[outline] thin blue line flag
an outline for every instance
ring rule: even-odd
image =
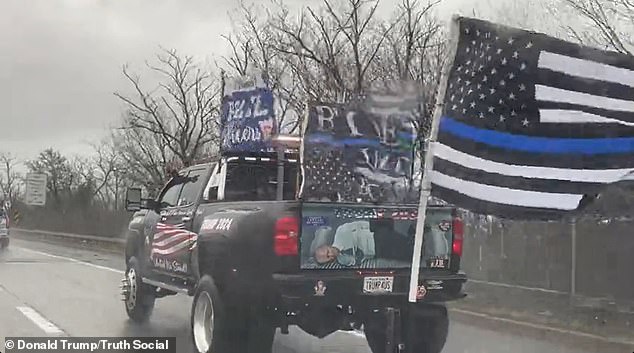
[[[433,196],[477,213],[517,219],[556,219],[582,211],[607,186],[623,180],[634,170],[634,60],[629,56],[582,46],[542,34],[499,25],[487,21],[458,17],[459,36],[455,54],[448,76],[437,140],[433,145],[434,166],[430,172]]]

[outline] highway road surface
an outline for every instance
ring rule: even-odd
[[[0,254],[0,342],[3,346],[5,336],[154,336],[177,337],[178,352],[192,352],[189,336],[189,318],[191,299],[183,295],[159,299],[156,304],[154,315],[149,323],[141,326],[130,323],[127,319],[118,288],[124,268],[122,258],[116,254],[101,253],[79,249],[70,249],[63,246],[20,240],[14,238],[9,249]],[[579,347],[564,346],[559,343],[516,333],[502,332],[498,329],[486,328],[476,320],[465,322],[452,319],[449,340],[444,352],[459,353],[482,353],[521,352],[544,353],[550,352],[571,353],[588,353],[597,351]],[[336,333],[324,339],[315,339],[296,328],[288,335],[277,334],[274,346],[274,353],[370,353],[362,333]]]

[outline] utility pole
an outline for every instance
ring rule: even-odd
[[[115,177],[115,193],[114,198],[115,196],[114,210],[116,211],[118,210],[118,206],[119,186],[119,175],[117,167],[113,168],[113,172]]]

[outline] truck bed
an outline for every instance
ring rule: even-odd
[[[300,256],[300,266],[302,270],[388,269],[407,269],[411,268],[414,239],[416,231],[418,209],[417,205],[381,205],[357,204],[314,203],[307,202],[300,205],[301,218],[299,250]],[[443,207],[430,207],[427,211],[424,232],[423,257],[420,268],[449,268],[452,252],[454,213],[453,208]]]

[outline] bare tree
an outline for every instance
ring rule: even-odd
[[[117,170],[126,170],[121,181],[125,185],[145,187],[152,194],[156,193],[165,182],[167,178],[166,166],[174,160],[173,152],[169,149],[165,140],[160,136],[144,129],[126,129],[122,128],[112,130],[112,138],[115,150],[121,160],[115,165],[122,165]],[[111,168],[110,173],[114,172]]]
[[[232,55],[225,60],[235,72],[243,73],[251,65],[263,68],[270,73],[279,67],[278,71],[286,74],[285,81],[277,80],[283,88],[292,82],[295,89],[290,96],[302,104],[294,104],[302,109],[305,100],[318,100],[345,101],[364,91],[374,83],[389,80],[407,79],[437,81],[441,63],[430,68],[430,53],[434,62],[442,56],[444,45],[442,38],[442,28],[432,11],[440,1],[431,1],[423,5],[417,0],[404,0],[389,20],[382,19],[376,14],[378,1],[360,0],[342,0],[334,3],[324,0],[322,6],[317,9],[308,7],[301,12],[298,20],[292,17],[287,7],[278,2],[265,20],[253,14],[263,12],[241,4],[243,23],[233,35],[226,37],[232,49]]]
[[[385,79],[385,72],[377,69],[381,54],[390,36],[404,15],[403,11],[392,21],[384,21],[377,16],[378,1],[358,0],[345,0],[334,3],[324,0],[322,6],[317,9],[307,8],[302,11],[298,19],[292,17],[290,11],[282,2],[273,0],[274,6],[267,9],[257,5],[240,4],[240,18],[233,34],[225,37],[232,51],[225,61],[231,71],[239,75],[245,75],[251,68],[264,71],[280,105],[277,110],[279,127],[294,132],[305,113],[306,102],[319,100],[345,102],[368,88],[372,83]],[[408,64],[414,61],[415,54],[411,53]],[[267,10],[268,17],[260,16]]]
[[[381,56],[379,60],[386,63],[380,66],[386,71],[380,73],[388,79],[415,80],[420,80],[422,75],[417,64],[425,54],[424,50],[430,49],[442,43],[440,35],[442,31],[442,26],[433,12],[434,8],[439,4],[440,0],[431,1],[423,5],[420,0],[403,0],[397,8],[391,21],[396,23],[393,30],[387,32],[386,44],[380,52]],[[386,22],[383,27],[387,26]]]
[[[472,15],[508,25],[537,31],[567,40],[577,41],[582,44],[608,50],[614,50],[621,53],[632,55],[634,46],[634,40],[630,34],[634,31],[634,1],[630,0],[558,0],[510,1],[502,3],[492,0],[479,4]]]
[[[116,208],[119,195],[124,188],[122,185],[124,171],[127,171],[122,154],[117,149],[113,136],[109,136],[98,143],[93,145],[94,153],[88,162],[91,167],[91,177],[94,183],[93,197],[98,199],[105,208]]]
[[[47,189],[52,195],[56,203],[58,204],[62,202],[62,197],[69,194],[72,186],[75,180],[75,177],[68,159],[59,152],[52,149],[53,148],[48,148],[39,154],[37,159],[27,162],[26,165],[31,172],[38,173],[43,173],[47,175]]]
[[[313,100],[323,99],[338,101],[345,101],[363,92],[373,80],[368,74],[393,24],[384,29],[379,26],[381,22],[376,13],[378,1],[358,0],[346,0],[338,4],[337,8],[327,0],[323,0],[323,6],[316,10],[309,7],[301,13],[299,20],[291,19],[288,11],[281,8],[271,19],[272,26],[278,31],[278,39],[275,43],[275,51],[284,55],[291,69],[300,81],[306,98]]]
[[[473,8],[468,9],[469,13],[463,13],[463,15],[476,17],[505,25],[552,34],[554,30],[558,30],[558,23],[552,19],[552,14],[548,11],[553,4],[553,0],[532,0],[528,1],[518,0],[504,1],[488,0],[478,2]],[[465,8],[463,12],[468,11]]]
[[[96,187],[96,166],[92,157],[93,156],[74,156],[68,159],[70,182],[70,186],[65,204],[66,208],[76,208],[82,210],[84,210],[95,205]]]
[[[115,149],[113,141],[111,139],[102,141],[100,144],[93,146],[95,153],[93,159],[95,166],[95,174],[96,183],[94,193],[100,199],[103,204],[107,207],[111,204],[112,200],[111,195],[108,191],[108,186],[112,180],[112,176],[116,170],[117,162],[120,158],[119,155]]]
[[[0,153],[0,168],[2,168],[0,174],[0,188],[6,200],[10,201],[13,204],[18,196],[19,190],[20,175],[15,170],[18,163],[17,159],[11,153]]]
[[[276,116],[279,129],[283,132],[292,133],[297,129],[300,118],[304,108],[304,103],[299,94],[299,84],[295,76],[290,71],[289,64],[275,49],[274,45],[278,36],[273,27],[269,17],[258,15],[267,11],[265,7],[260,4],[252,4],[248,5],[240,0],[239,17],[233,20],[237,25],[232,34],[222,36],[227,42],[231,49],[231,53],[223,58],[229,69],[229,73],[239,76],[247,76],[259,70],[264,76],[265,81],[276,97]]]
[[[149,132],[152,136],[143,137],[161,141],[161,146],[165,147],[185,166],[191,165],[200,155],[206,144],[218,141],[218,117],[220,97],[219,81],[217,77],[201,68],[190,56],[180,56],[175,50],[163,50],[162,54],[157,55],[158,65],[146,64],[150,69],[162,78],[156,89],[148,90],[142,87],[139,76],[131,74],[125,65],[122,72],[132,86],[135,94],[134,98],[118,93],[114,94],[126,104],[127,112],[124,121],[124,128]],[[131,133],[139,135],[141,131]]]
[[[75,189],[80,186],[87,184],[93,184],[95,180],[95,165],[91,156],[74,156],[69,159],[69,163],[70,173],[72,178],[70,188]]]
[[[429,131],[431,119],[435,106],[436,94],[441,78],[442,69],[446,62],[446,43],[445,32],[434,11],[440,0],[434,0],[424,3],[418,0],[403,0],[396,9],[389,23],[395,23],[393,29],[388,32],[386,42],[381,51],[375,67],[377,71],[374,75],[384,84],[393,81],[412,81],[418,84],[422,97],[419,126],[420,138],[426,136]],[[383,24],[383,28],[387,28],[388,24]]]
[[[632,35],[634,28],[634,1],[630,0],[559,0],[568,6],[578,15],[584,20],[582,26],[576,26],[568,24],[565,27],[573,37],[583,44],[616,51],[624,54],[633,55],[634,41]]]

